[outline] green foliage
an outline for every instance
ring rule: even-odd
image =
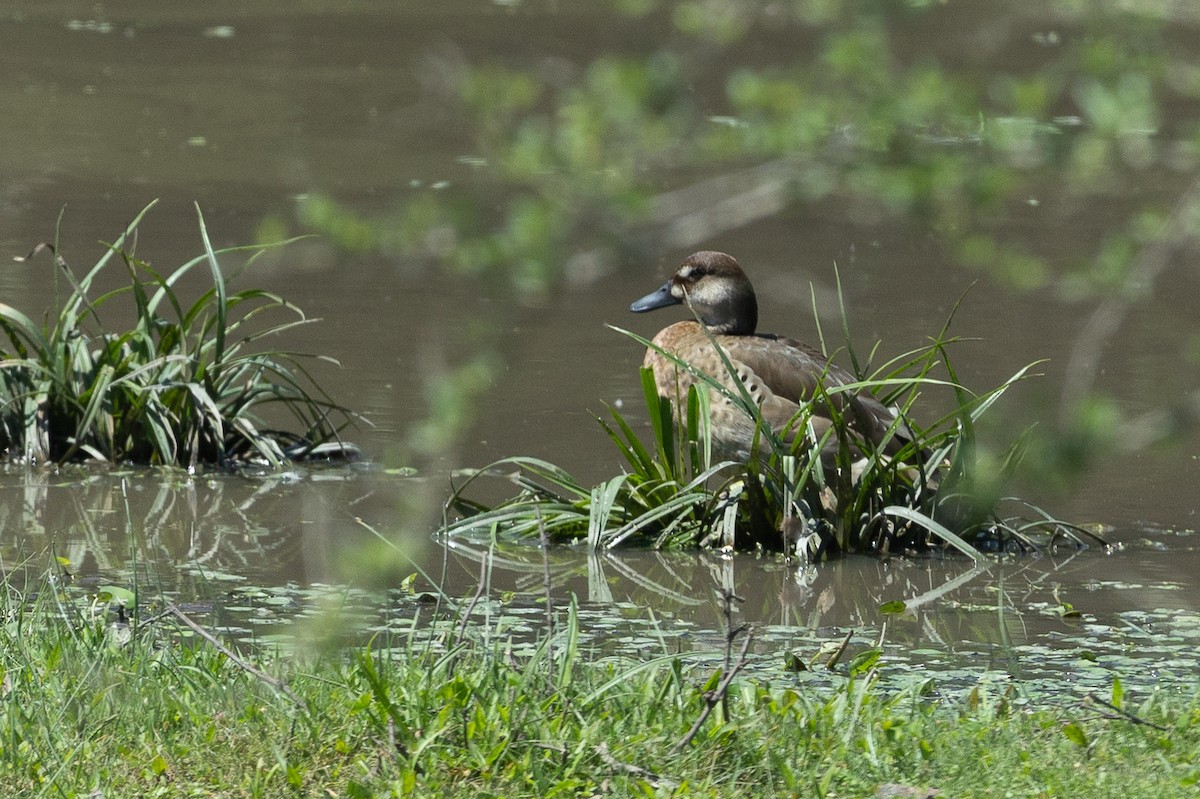
[[[1060,703],[1033,702],[1014,687],[975,686],[962,696],[936,687],[928,678],[891,691],[877,681],[878,649],[868,649],[851,661],[831,688],[802,687],[788,672],[769,682],[738,678],[727,687],[722,716],[714,714],[686,739],[725,671],[667,656],[636,662],[587,654],[571,645],[578,621],[571,607],[555,609],[555,627],[520,647],[496,629],[459,627],[456,617],[441,620],[458,633],[374,638],[371,644],[321,656],[279,657],[247,646],[235,660],[165,616],[124,619],[104,605],[65,601],[49,582],[23,596],[9,582],[0,605],[0,781],[7,797],[90,796],[119,787],[125,794],[142,796],[459,797],[498,796],[871,796],[907,786],[925,786],[920,795],[1183,796],[1194,790],[1200,734],[1196,699],[1165,693],[1122,699],[1121,714],[1078,705],[1065,696]],[[980,767],[987,767],[987,791],[980,790]]]
[[[315,387],[296,352],[253,350],[252,345],[309,321],[302,311],[276,294],[257,289],[230,291],[219,259],[247,252],[247,267],[269,247],[212,249],[202,215],[199,223],[204,252],[165,276],[132,252],[135,231],[152,204],[144,209],[87,273],[78,278],[54,245],[38,245],[54,253],[55,266],[71,287],[61,307],[42,324],[9,305],[0,304],[0,329],[8,341],[0,352],[0,450],[31,463],[81,460],[186,466],[215,465],[228,468],[253,460],[276,466],[338,436],[330,415],[346,413]],[[212,286],[189,304],[177,289],[192,270],[207,268]],[[94,297],[93,284],[113,264],[125,267],[129,284]],[[279,434],[267,429],[261,413],[269,407],[279,408],[299,426],[299,434]],[[112,330],[105,321],[127,312],[113,307],[119,299],[131,302],[134,322],[130,330]]]

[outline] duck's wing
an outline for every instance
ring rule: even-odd
[[[895,453],[913,436],[904,423],[896,424],[896,414],[867,391],[833,392],[828,390],[858,382],[850,373],[832,363],[818,350],[801,342],[783,337],[760,335],[751,337],[723,337],[721,343],[729,353],[731,361],[739,369],[739,377],[760,403],[764,420],[782,432],[800,409],[800,403],[817,401],[811,418],[819,436],[832,426],[830,418],[834,411],[845,415],[846,423],[875,446],[887,440],[885,451]]]
[[[821,393],[820,387],[827,389],[852,383],[854,379],[848,372],[833,364],[818,350],[799,341],[771,335],[719,337],[721,345],[728,353],[734,366],[743,366],[754,374],[762,385],[774,395],[795,402],[810,401]],[[840,408],[846,397],[845,393],[830,394],[830,400]]]
[[[848,425],[873,446],[886,441],[885,452],[896,453],[910,437],[906,426],[894,424],[896,416],[868,392],[827,392],[833,388],[857,382],[849,372],[831,363],[821,352],[796,340],[770,335],[739,336],[723,335],[712,336],[728,357],[728,364],[713,347],[708,334],[694,322],[679,322],[661,331],[654,339],[655,346],[688,363],[693,370],[709,375],[731,391],[740,391],[730,376],[729,367],[760,408],[764,421],[790,441],[796,437],[795,424],[802,403],[814,403],[809,419],[819,440],[834,426],[831,418],[840,412]],[[654,369],[659,394],[681,406],[690,386],[702,380],[653,347],[647,351],[644,365]],[[754,434],[750,421],[727,400],[715,401],[712,411],[716,436],[740,442],[749,441]],[[826,448],[836,447],[836,441],[830,438]]]

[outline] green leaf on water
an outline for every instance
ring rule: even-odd
[[[136,599],[135,594],[131,591],[122,587],[110,585],[100,586],[97,596],[97,599],[102,602],[119,604],[125,607],[133,607]]]
[[[1071,603],[1064,602],[1057,608],[1059,615],[1063,618],[1077,618],[1081,616],[1081,612],[1074,608]]]
[[[1123,686],[1119,678],[1114,677],[1112,689],[1111,704],[1118,708],[1122,708],[1123,704],[1124,690]]]
[[[883,603],[879,608],[881,613],[891,615],[903,613],[907,608],[907,604],[902,600],[894,600]]]
[[[1089,742],[1086,733],[1080,725],[1072,721],[1063,727],[1063,734],[1070,740],[1082,748],[1088,748]]]
[[[245,581],[247,577],[236,574],[217,571],[205,571],[204,576],[211,580],[230,582],[238,582]]]
[[[878,662],[882,654],[882,649],[874,648],[862,652],[855,656],[851,661],[849,665],[849,673],[853,676],[866,673],[872,669]]]

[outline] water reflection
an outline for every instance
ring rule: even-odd
[[[959,557],[897,558],[850,557],[813,567],[770,555],[630,550],[589,552],[579,547],[501,546],[429,541],[424,548],[394,534],[381,541],[360,522],[383,528],[398,488],[421,480],[345,469],[276,475],[259,481],[237,478],[75,470],[10,472],[5,480],[0,558],[11,590],[41,589],[46,576],[86,604],[104,584],[138,590],[146,614],[170,600],[205,625],[246,642],[275,647],[346,645],[381,633],[440,637],[461,633],[462,625],[529,645],[546,629],[546,595],[556,617],[578,602],[585,645],[599,656],[685,655],[689,662],[711,666],[721,657],[725,619],[718,596],[735,593],[734,621],[753,630],[753,671],[766,679],[781,679],[787,652],[814,671],[787,679],[836,681],[856,654],[881,647],[885,675],[903,682],[912,673],[936,672],[945,688],[975,685],[983,676],[1060,690],[1064,676],[1077,691],[1095,690],[1117,675],[1129,686],[1191,682],[1200,623],[1190,609],[1200,602],[1191,569],[1196,547],[1193,533],[1159,530],[1121,536],[1109,553],[1096,550],[984,560],[977,566]],[[821,666],[844,638],[849,649],[833,671]]]
[[[399,486],[409,482],[413,495],[422,493],[421,481],[356,470],[305,471],[266,475],[258,479],[220,475],[195,477],[175,470],[98,470],[81,466],[49,470],[10,468],[0,488],[0,511],[4,532],[0,550],[8,567],[27,562],[35,568],[49,553],[59,558],[66,572],[94,581],[144,582],[147,588],[203,594],[205,582],[241,582],[250,579],[278,582],[344,579],[347,562],[342,553],[362,547],[370,538],[356,522],[356,514],[395,514]],[[402,543],[406,552],[416,556],[421,542]],[[431,527],[434,519],[411,522]],[[412,506],[424,508],[426,499]]]

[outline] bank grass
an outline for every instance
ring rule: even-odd
[[[1021,462],[1025,440],[1020,437],[1000,459],[981,462],[976,434],[978,422],[1011,387],[1029,376],[1036,363],[1025,367],[992,390],[976,394],[959,383],[949,352],[960,340],[948,335],[949,322],[927,345],[889,360],[868,372],[849,346],[849,357],[860,381],[828,389],[803,406],[784,432],[771,429],[726,357],[727,382],[718,380],[663,350],[658,351],[697,378],[678,414],[658,393],[653,373],[643,368],[640,381],[649,430],[640,433],[633,422],[615,408],[598,421],[621,461],[621,471],[597,485],[586,485],[549,461],[524,457],[506,457],[468,476],[448,498],[446,536],[485,539],[494,536],[534,539],[545,533],[554,541],[606,548],[629,544],[666,548],[694,546],[782,551],[812,560],[849,552],[903,553],[947,547],[977,559],[981,552],[1096,543],[1091,533],[1043,514],[1032,519],[1001,517],[998,491]],[[754,422],[755,434],[750,458],[724,460],[713,444],[708,412],[713,402],[729,403]],[[897,414],[886,441],[876,444],[864,439],[847,420],[836,394],[871,393]],[[517,493],[491,506],[473,498],[482,479],[500,475],[516,482]],[[936,390],[943,410],[924,428],[915,423],[932,403],[921,401]],[[817,408],[833,422],[821,435],[812,418]],[[620,329],[643,346],[658,349],[651,341]],[[891,454],[884,451],[892,437],[904,442]]]
[[[0,448],[12,458],[34,463],[78,461],[231,468],[255,462],[275,467],[320,448],[343,456],[353,450],[340,444],[339,433],[351,416],[311,379],[306,363],[329,358],[262,346],[311,321],[302,310],[275,293],[255,288],[232,290],[225,260],[241,260],[241,271],[278,245],[214,249],[197,205],[201,254],[166,273],[136,255],[136,233],[153,203],[145,207],[82,276],[71,269],[57,242],[39,244],[25,261],[28,268],[53,263],[56,304],[41,320],[0,302]],[[209,286],[192,299],[181,287],[194,273],[206,273]],[[115,289],[97,291],[104,275],[113,284],[111,271],[118,272]]]
[[[750,679],[739,672],[749,641],[743,629],[730,630],[724,655],[701,664],[667,652],[635,662],[581,649],[573,602],[552,608],[552,624],[527,640],[476,624],[414,625],[410,634],[380,633],[347,650],[301,645],[282,651],[247,644],[228,650],[218,635],[188,636],[179,612],[160,598],[118,611],[104,599],[87,599],[47,583],[24,595],[7,583],[0,637],[0,782],[6,797],[169,796],[173,797],[646,796],[701,797],[956,796],[1192,796],[1200,769],[1200,705],[1193,696],[1127,696],[1115,680],[1112,693],[1084,703],[1065,694],[1039,705],[1014,688],[979,686],[944,695],[932,678],[885,688],[886,658],[835,668],[833,686],[805,686],[789,668],[796,655],[780,652],[774,677]],[[211,625],[212,618],[187,616],[193,624]]]

